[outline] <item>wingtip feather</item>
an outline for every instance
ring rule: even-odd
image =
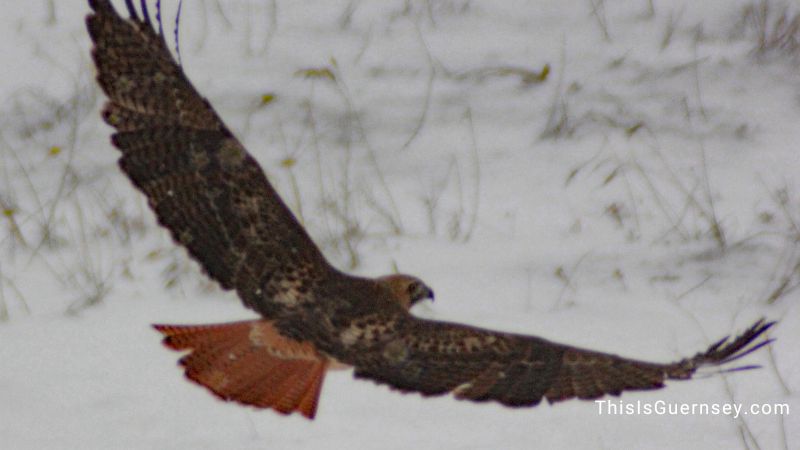
[[[775,338],[768,338],[756,343],[755,341],[775,325],[778,321],[768,321],[762,317],[742,333],[735,337],[727,336],[711,345],[705,352],[699,353],[692,358],[684,360],[671,366],[668,371],[670,378],[686,379],[691,377],[697,369],[708,366],[717,367],[740,359],[774,342]],[[755,368],[752,364],[723,370],[723,372],[730,372]]]

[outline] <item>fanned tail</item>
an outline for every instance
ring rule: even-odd
[[[282,337],[268,321],[263,320],[248,321],[209,325],[152,325],[155,329],[164,335],[164,344],[174,350],[191,350],[178,363],[184,367],[187,378],[207,388],[221,399],[262,408],[270,408],[283,414],[290,414],[297,411],[309,419],[314,418],[328,363],[328,359],[320,355],[309,343],[302,343]]]

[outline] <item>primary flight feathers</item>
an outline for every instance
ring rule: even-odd
[[[668,379],[689,379],[699,367],[726,364],[766,344],[755,340],[774,324],[760,320],[734,340],[724,339],[694,357],[668,364],[650,363],[554,343],[540,338],[417,318],[408,312],[415,302],[434,296],[432,290],[416,277],[396,274],[371,280],[339,272],[330,265],[268,181],[259,165],[227,128],[207,100],[196,91],[168,49],[163,34],[155,31],[144,1],[138,14],[131,0],[125,1],[130,17],[121,18],[108,0],[89,0],[93,12],[87,18],[98,82],[108,98],[101,116],[116,130],[111,141],[120,152],[119,166],[147,198],[159,221],[216,282],[229,291],[234,289],[245,305],[264,317],[260,320],[214,325],[183,326],[156,325],[170,348],[190,351],[181,360],[188,377],[225,399],[287,413],[296,411],[313,418],[325,373],[333,366],[353,366],[356,377],[371,379],[402,391],[433,395],[452,393],[458,398],[479,401],[496,401],[509,406],[534,406],[544,399],[553,402],[575,397],[590,399],[627,390],[657,389]]]

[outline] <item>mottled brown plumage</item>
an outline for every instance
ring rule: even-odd
[[[371,379],[403,391],[432,395],[452,393],[458,398],[479,401],[496,401],[508,406],[532,406],[544,399],[553,402],[575,397],[589,399],[630,390],[657,389],[668,379],[689,379],[701,365],[715,366],[732,361],[770,342],[754,343],[773,323],[760,321],[734,340],[724,339],[694,357],[667,364],[649,363],[549,342],[544,339],[416,318],[407,311],[416,301],[433,295],[431,290],[415,277],[400,276],[366,279],[342,273],[330,265],[266,179],[261,168],[226,127],[207,100],[198,94],[168,50],[163,35],[155,31],[143,1],[140,16],[130,0],[125,1],[131,18],[120,18],[108,0],[89,0],[94,12],[87,17],[88,30],[95,44],[92,54],[98,71],[97,81],[109,99],[101,115],[116,131],[111,140],[121,153],[119,166],[146,196],[159,221],[222,288],[235,291],[246,306],[263,316],[264,320],[207,326],[157,326],[169,347],[191,351],[181,360],[188,377],[209,389],[222,398],[286,413],[296,411],[313,418],[324,373],[335,360],[354,368],[356,377]]]
[[[155,329],[164,334],[164,344],[173,350],[190,350],[179,362],[189,379],[207,388],[221,399],[262,408],[271,408],[280,413],[289,414],[296,411],[310,419],[314,418],[321,390],[327,370],[348,368],[348,366],[319,352],[308,340],[302,342],[282,336],[271,320],[262,319],[230,323],[209,325],[154,325]],[[407,309],[420,300],[433,297],[432,290],[416,278],[401,273],[380,278],[378,282],[386,286],[400,305]]]

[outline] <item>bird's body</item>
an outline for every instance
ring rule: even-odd
[[[191,351],[181,360],[188,377],[225,399],[288,413],[296,411],[313,418],[325,371],[337,364],[353,367],[356,378],[368,378],[402,391],[429,395],[454,394],[457,398],[478,401],[496,401],[509,406],[534,406],[544,399],[553,402],[575,397],[588,399],[629,390],[661,388],[666,379],[689,379],[698,367],[719,365],[741,357],[765,344],[753,342],[773,324],[760,321],[734,340],[724,339],[693,357],[669,364],[650,363],[554,343],[540,338],[418,318],[408,312],[415,302],[432,296],[432,290],[414,276],[398,275],[369,279],[346,274],[331,266],[269,182],[259,165],[227,128],[207,100],[196,91],[167,48],[163,34],[155,31],[143,0],[140,17],[131,0],[125,2],[131,18],[122,19],[108,0],[89,0],[92,11],[86,23],[95,46],[92,53],[98,72],[97,81],[109,99],[101,115],[116,131],[111,141],[121,153],[119,166],[145,196],[160,222],[172,235],[223,289],[235,291],[244,304],[263,318],[256,321],[214,325],[188,326],[157,325],[169,347]]]
[[[350,366],[321,351],[307,340],[287,337],[279,332],[273,321],[262,319],[221,324],[207,325],[153,325],[165,337],[164,344],[175,350],[191,350],[180,361],[188,378],[204,386],[222,399],[258,407],[271,408],[283,413],[299,412],[309,418],[313,418],[324,379],[328,370],[346,369]],[[433,292],[418,279],[399,273],[376,280],[363,280],[380,291],[387,290],[401,308],[409,309],[413,304],[425,298],[433,298]],[[340,337],[344,343],[362,340],[362,330],[369,333],[370,327],[353,326],[344,330]]]

